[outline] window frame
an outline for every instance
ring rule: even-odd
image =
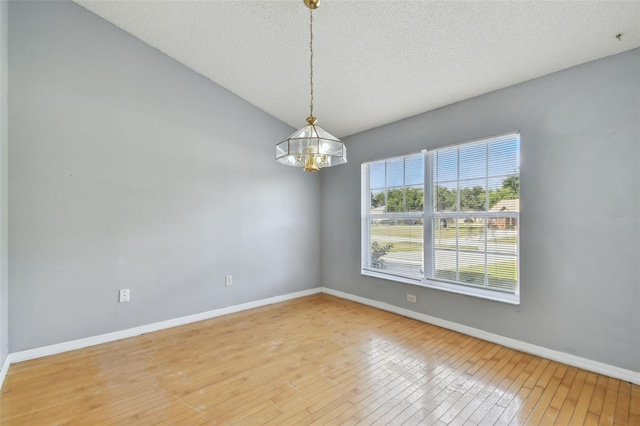
[[[520,155],[520,132],[510,132],[503,134],[477,140],[443,146],[427,150],[365,162],[361,166],[361,274],[367,276],[482,298],[516,305],[520,305],[520,208],[515,212],[491,212],[488,203],[485,211],[473,212],[461,212],[459,206],[460,196],[457,197],[458,211],[452,212],[438,212],[434,206],[433,189],[436,181],[434,177],[432,155],[437,152],[449,149],[458,149],[466,145],[488,143],[509,137],[517,137],[518,155]],[[514,292],[470,284],[459,281],[451,281],[435,277],[435,257],[436,249],[434,221],[443,217],[461,219],[470,218],[483,218],[485,233],[488,228],[488,220],[492,218],[513,218],[517,221],[518,231],[514,254],[516,265],[516,280]],[[423,212],[399,213],[371,213],[370,165],[410,157],[422,154],[424,163]],[[371,262],[371,226],[373,214],[378,219],[403,220],[422,220],[423,254],[421,276],[414,276],[397,272],[383,272],[373,269]],[[487,265],[486,256],[498,254],[487,250],[487,243],[485,237],[485,271]],[[488,168],[484,178],[488,182],[490,178]],[[488,184],[486,190],[487,203],[490,189]],[[520,162],[518,158],[518,178],[520,178],[519,166]],[[455,252],[460,254],[460,249],[456,247]],[[455,237],[458,239],[458,230]]]

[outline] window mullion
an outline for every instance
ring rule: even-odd
[[[430,152],[424,151],[424,183],[423,228],[423,280],[434,277],[434,265],[435,261],[434,246],[434,228],[433,224],[434,198],[433,190],[434,186],[434,173],[433,156]]]
[[[406,213],[407,211],[407,202],[406,198],[407,186],[406,181],[407,183],[406,174],[406,169],[407,159],[406,156],[403,160],[403,179],[402,184],[403,182],[402,191],[402,201],[403,199],[402,211]]]
[[[384,208],[384,213],[388,213],[388,201],[387,197],[388,193],[387,184],[387,171],[388,163],[386,160],[384,163],[385,167],[384,174],[384,185],[383,185],[385,209]]]
[[[489,211],[489,170],[489,150],[488,141],[485,144],[485,211]],[[488,250],[487,241],[487,233],[488,229],[487,225],[487,221],[486,217],[483,221],[484,225],[484,284],[487,288],[489,286],[488,263],[487,248]]]
[[[461,209],[461,200],[460,187],[460,150],[458,147],[456,150],[457,155],[456,160],[456,172],[457,170],[456,185],[457,190],[456,199],[457,204],[456,207],[456,213],[460,215]],[[460,259],[459,246],[459,225],[457,217],[455,221],[456,239],[456,262],[455,273],[456,281],[460,281],[459,263]]]

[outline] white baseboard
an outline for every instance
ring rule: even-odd
[[[323,287],[322,292],[331,295],[360,303],[407,317],[455,331],[524,352],[604,375],[640,385],[640,372],[625,369],[540,346],[492,333],[482,330],[413,311],[382,302],[369,299],[329,288]]]
[[[7,374],[11,363],[11,354],[8,354],[4,361],[4,362],[1,369],[0,370],[0,390],[2,387],[2,385]]]
[[[15,363],[46,356],[52,355],[96,345],[110,342],[151,332],[191,323],[259,307],[273,304],[297,298],[319,293],[323,290],[320,288],[313,288],[315,289],[306,290],[254,301],[213,310],[136,327],[99,335],[13,353],[9,354],[10,363]],[[2,384],[0,380],[0,389]]]
[[[636,372],[524,342],[453,322],[434,317],[385,303],[324,287],[316,288],[227,307],[187,316],[95,336],[23,351],[8,354],[0,371],[0,390],[11,364],[37,358],[56,354],[122,339],[216,317],[319,293],[324,293],[363,304],[452,330],[528,353],[633,383],[640,384],[640,372]]]

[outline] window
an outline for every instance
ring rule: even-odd
[[[519,303],[519,280],[518,276],[519,252],[519,134],[515,133],[484,140],[362,164],[362,274],[406,282],[513,303]]]

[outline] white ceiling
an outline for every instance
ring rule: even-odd
[[[315,113],[321,126],[339,138],[596,59],[640,47],[640,1],[396,1],[322,0],[314,15],[314,61]],[[274,1],[263,0],[191,1],[109,1],[75,0],[81,5],[295,128],[302,127],[309,112],[309,11],[300,0]],[[620,41],[614,36],[623,33]]]

